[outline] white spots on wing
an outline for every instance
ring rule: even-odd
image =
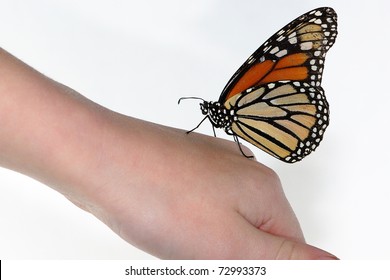
[[[267,46],[265,49],[264,47],[264,52],[267,52],[271,49],[272,45]]]
[[[298,33],[295,32],[291,33],[288,37],[288,38],[292,38],[297,36],[297,34]]]
[[[286,49],[280,51],[276,54],[277,58],[278,56],[279,58],[284,56],[288,53]]]
[[[256,59],[255,60],[254,56],[250,56],[252,57],[248,58],[247,63],[250,64],[254,63]]]
[[[297,37],[293,37],[288,40],[290,44],[296,44],[297,42]]]
[[[309,50],[313,48],[313,42],[309,42],[311,41],[307,42],[304,42],[300,44],[300,49],[303,50]]]
[[[300,87],[301,85],[302,84],[298,81],[295,81],[294,83],[293,81],[293,85],[297,87]]]
[[[261,56],[259,60],[259,62],[264,62],[265,61],[265,57],[263,56]]]
[[[279,47],[277,46],[273,48],[270,52],[272,54],[274,54],[279,51]]]

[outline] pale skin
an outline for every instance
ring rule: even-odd
[[[336,259],[333,255],[307,244],[297,219],[285,196],[279,179],[275,172],[255,160],[247,159],[242,155],[234,142],[194,133],[187,135],[185,131],[140,120],[111,111],[95,103],[69,88],[42,75],[0,48],[0,165],[27,175],[40,181],[62,194],[76,205],[94,215],[129,243],[157,257],[167,259]],[[250,154],[250,150],[244,147],[245,153]]]

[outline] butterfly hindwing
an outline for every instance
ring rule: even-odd
[[[286,162],[295,162],[300,160],[305,156],[316,149],[328,124],[329,118],[329,111],[328,104],[321,88],[313,86],[305,82],[294,81],[288,81],[284,82],[277,82],[255,87],[236,95],[236,99],[233,105],[227,107],[235,111],[235,119],[232,123],[231,129],[232,133],[249,142],[268,153]]]

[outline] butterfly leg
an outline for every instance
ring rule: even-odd
[[[214,125],[212,125],[212,126],[214,137],[216,137],[216,134]]]
[[[233,135],[234,140],[237,144],[241,153],[242,153],[242,155],[249,159],[254,159],[254,156],[252,155],[246,155],[242,149],[241,144],[239,141],[238,137],[235,135]]]
[[[199,127],[208,117],[207,115],[196,127],[186,132],[186,134],[188,134],[192,132],[198,128],[199,128]],[[215,136],[215,132],[214,130],[214,134]]]

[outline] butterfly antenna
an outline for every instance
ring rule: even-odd
[[[179,105],[181,101],[184,100],[189,99],[202,100],[203,102],[207,102],[203,99],[198,97],[181,97],[180,99],[179,97],[178,103]]]

